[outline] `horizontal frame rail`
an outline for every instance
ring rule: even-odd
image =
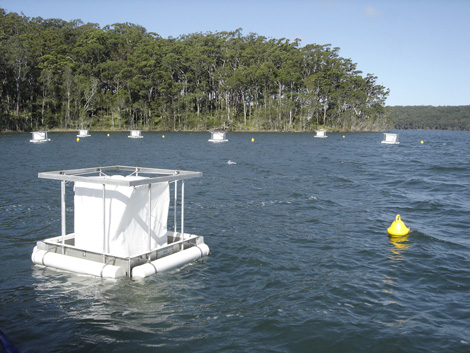
[[[202,172],[175,170],[148,168],[125,166],[115,165],[117,166],[109,166],[79,169],[43,172],[38,173],[38,178],[57,180],[79,182],[84,182],[101,184],[123,186],[134,186],[145,185],[162,182],[166,182],[193,178],[202,177]],[[110,172],[111,171],[123,171],[128,172],[131,174],[146,174],[145,178],[134,180],[127,180],[107,178],[101,177],[102,173]]]

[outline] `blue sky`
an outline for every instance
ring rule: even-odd
[[[391,90],[386,105],[470,105],[470,0],[243,0],[113,0],[0,0],[0,6],[8,12],[22,13],[28,17],[57,18],[66,20],[79,19],[85,22],[97,23],[102,27],[109,24],[128,22],[143,26],[150,32],[154,32],[165,38],[198,32],[209,32],[228,31],[242,28],[245,35],[252,32],[271,38],[301,39],[303,45],[312,43],[327,44],[340,48],[339,56],[352,59],[364,73],[371,73],[378,77],[377,82]]]

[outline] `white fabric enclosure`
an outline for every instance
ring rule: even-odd
[[[397,140],[397,135],[395,134],[386,133],[384,134],[385,136],[385,141],[388,142],[396,142]]]
[[[223,132],[213,132],[212,135],[212,139],[217,140],[221,140],[225,139],[225,133]]]
[[[74,210],[75,246],[84,250],[93,251],[123,257],[130,257],[138,255],[167,244],[167,224],[170,195],[168,182],[130,187],[81,182],[75,182]],[[116,175],[102,178],[119,178],[129,180],[145,179],[144,177],[132,176],[127,177]]]
[[[35,140],[43,140],[47,139],[46,132],[32,132],[32,139]]]
[[[131,130],[130,133],[130,137],[142,137],[141,132],[140,130]]]
[[[45,132],[33,132],[32,134],[32,138],[35,139],[43,139],[47,138],[45,136]]]

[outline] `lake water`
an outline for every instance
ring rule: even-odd
[[[314,134],[227,133],[228,143],[208,143],[208,133],[143,133],[144,139],[128,139],[128,133],[92,133],[90,137],[76,141],[76,133],[49,133],[50,143],[29,144],[30,134],[0,134],[0,233],[0,327],[22,352],[470,352],[470,132],[399,131],[401,145],[384,145],[382,133],[331,134],[325,139],[313,138]],[[30,257],[36,241],[60,234],[60,182],[36,178],[38,172],[110,165],[122,165],[203,171],[203,177],[186,181],[185,231],[203,236],[211,251],[211,256],[179,269],[140,280],[108,280],[84,276],[33,266]],[[386,230],[398,214],[412,230],[408,237],[393,242]],[[68,195],[68,227],[73,229],[73,202]]]

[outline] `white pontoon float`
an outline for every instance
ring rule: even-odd
[[[120,166],[101,167],[38,173],[39,178],[61,180],[61,235],[37,242],[32,254],[32,263],[68,271],[108,278],[133,277],[144,277],[178,267],[208,255],[210,249],[204,242],[203,237],[184,232],[184,186],[185,179],[201,177],[201,172]],[[74,233],[66,234],[66,182],[74,182]],[[170,184],[173,190],[173,231],[167,231],[167,224],[170,207]],[[178,185],[180,190],[180,199],[178,208]],[[177,228],[180,216],[180,229]]]
[[[316,133],[317,134],[313,137],[318,138],[327,138],[328,136],[326,135],[326,131],[324,130],[317,130]]]
[[[207,141],[212,142],[226,142],[229,140],[227,139],[226,138],[226,133],[224,132],[218,131],[215,131],[211,132],[211,138]]]
[[[386,144],[397,144],[401,143],[398,141],[398,134],[392,133],[384,133],[384,140],[380,142]]]
[[[141,136],[141,131],[139,130],[130,130],[130,136],[129,134],[128,138],[143,138],[142,134]]]
[[[50,141],[50,140],[47,135],[47,131],[40,131],[36,132],[31,132],[32,135],[32,139],[29,141],[33,143],[38,143]]]
[[[90,135],[88,130],[84,129],[80,129],[78,135],[76,136],[80,138],[85,137],[89,137],[92,135]]]

